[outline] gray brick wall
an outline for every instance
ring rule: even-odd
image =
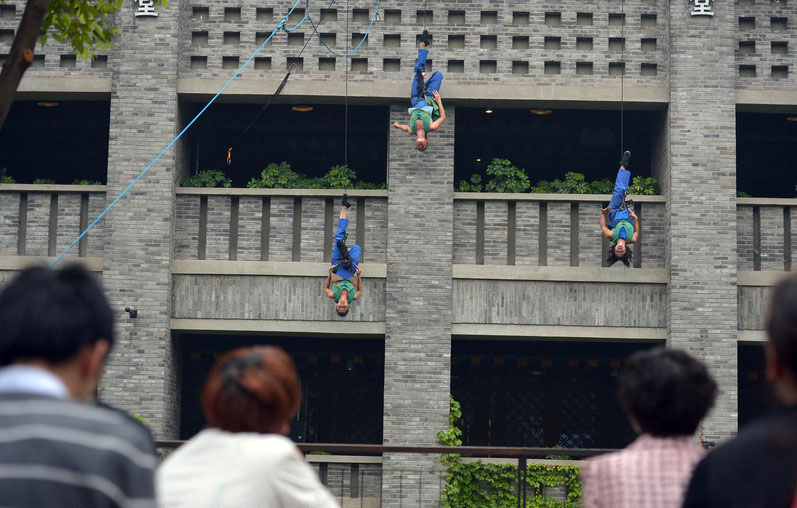
[[[177,156],[182,151],[179,146],[164,156],[136,186],[106,217],[108,236],[105,247],[103,280],[118,321],[118,342],[109,359],[99,395],[106,401],[130,413],[137,412],[147,419],[157,438],[177,438],[179,415],[178,368],[170,332],[171,298],[171,263],[173,252],[175,201],[174,188],[184,170]],[[134,18],[132,8],[125,8],[117,15],[121,32],[115,41],[116,45],[111,102],[107,198],[116,197],[155,157],[177,133],[179,114],[176,95],[179,33],[180,27],[176,9],[162,9],[158,18]],[[138,319],[128,319],[122,309],[127,305],[138,309]]]
[[[3,192],[0,196],[0,236],[0,255],[18,255],[18,241],[20,214],[20,193]]]
[[[516,205],[516,265],[528,265],[535,266],[539,264],[539,202],[519,201]]]
[[[766,328],[766,320],[769,304],[769,300],[771,291],[771,287],[753,286],[739,286],[738,291],[738,330],[762,330]]]
[[[207,224],[207,232],[206,255],[205,259],[214,260],[229,260],[230,228],[230,197],[226,196],[208,196]]]
[[[389,140],[390,185],[388,203],[388,234],[386,300],[390,302],[386,314],[383,440],[385,444],[432,445],[437,442],[436,432],[447,429],[449,406],[452,305],[453,204],[454,107],[446,106],[448,118],[440,129],[429,136],[429,148],[424,152],[416,151],[413,138],[401,131],[392,128]],[[435,457],[413,457],[387,453],[383,465],[383,490],[392,494],[383,507],[406,505],[437,506],[438,500],[429,492],[420,500],[417,491],[399,493],[397,474],[402,471],[434,468]],[[406,103],[391,105],[391,121],[406,122]]]
[[[239,201],[238,244],[238,260],[247,261],[256,261],[261,259],[261,228],[263,209],[263,197],[258,197],[242,196]],[[182,221],[178,218],[178,227]],[[178,197],[178,203],[182,200]]]
[[[735,7],[736,71],[738,77],[737,88],[744,89],[765,89],[776,90],[797,85],[797,77],[794,64],[797,47],[797,33],[794,29],[794,25],[797,21],[797,14],[788,2],[769,2],[749,0],[738,0]],[[779,72],[777,67],[786,68],[786,73]]]
[[[621,327],[665,327],[666,286],[662,284],[563,283],[559,282],[529,281],[454,280],[454,323],[472,323],[618,327],[618,337],[622,334]]]
[[[340,317],[336,314],[333,302],[323,294],[324,277],[238,276],[221,276],[175,275],[174,280],[173,318],[221,319],[291,320],[310,321],[341,321]],[[347,319],[353,321],[385,321],[385,279],[366,278],[362,296],[352,307]]]
[[[670,107],[668,111],[670,156],[671,163],[669,174],[665,176],[668,184],[667,219],[669,236],[668,265],[670,273],[668,345],[685,349],[706,361],[721,388],[715,407],[703,425],[704,438],[714,442],[728,437],[736,432],[738,390],[736,384],[737,345],[736,236],[735,177],[735,74],[733,66],[734,42],[734,12],[725,4],[717,3],[714,18],[690,17],[687,4],[671,3],[670,8]]]

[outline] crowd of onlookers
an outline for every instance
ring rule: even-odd
[[[209,425],[158,465],[151,434],[143,425],[127,415],[94,401],[105,360],[114,343],[113,313],[95,277],[77,265],[60,270],[33,267],[17,275],[0,291],[0,507],[96,507],[323,508],[340,506],[286,435],[299,406],[301,389],[294,362],[282,349],[265,346],[237,349],[219,358],[202,388],[201,403]],[[744,429],[736,437],[707,453],[693,437],[715,400],[718,388],[704,364],[681,350],[658,348],[637,352],[626,360],[617,392],[639,437],[626,448],[582,463],[583,507],[644,508],[710,507],[725,508],[797,508],[797,274],[784,279],[771,291],[766,350],[766,376],[781,406]]]

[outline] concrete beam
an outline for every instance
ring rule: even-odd
[[[558,194],[536,193],[499,193],[477,192],[454,192],[454,200],[475,201],[490,201],[494,200],[507,201],[556,201],[579,202],[609,202],[612,195],[594,194]],[[666,203],[666,197],[659,195],[633,195],[633,201],[640,203]]]
[[[471,336],[480,338],[494,336],[523,339],[529,338],[574,340],[591,339],[600,341],[619,342],[665,341],[667,337],[667,328],[613,327],[569,326],[547,325],[519,325],[456,323],[452,327],[452,336]]]
[[[329,197],[338,198],[342,196],[343,191],[335,189],[263,189],[241,188],[220,188],[180,187],[176,189],[176,194],[181,195],[209,195],[232,196],[273,196],[308,197]],[[347,190],[349,197],[381,197],[387,199],[388,195],[388,190]]]
[[[762,287],[773,286],[781,279],[795,272],[777,271],[737,271],[738,283],[737,281],[738,286],[755,286]]]
[[[264,276],[309,277],[326,277],[330,266],[328,263],[294,262],[237,261],[211,260],[173,260],[172,269],[172,275],[241,275]],[[361,263],[363,278],[386,278],[386,265],[378,263]]]
[[[762,344],[767,342],[767,332],[764,330],[739,330],[737,335],[738,337],[738,343],[743,344]]]
[[[251,334],[321,336],[332,338],[329,336],[345,337],[374,338],[384,339],[385,327],[385,322],[317,321],[259,320],[223,319],[188,319],[172,318],[170,324],[171,332],[223,333],[244,333]]]
[[[529,280],[573,282],[603,282],[661,284],[667,284],[668,280],[666,269],[626,269],[595,267],[539,266],[474,265],[468,264],[454,264],[453,269],[453,279]]]
[[[39,256],[0,256],[0,271],[20,271],[33,266],[47,265],[48,267],[55,259],[55,257]],[[83,266],[89,271],[101,273],[103,270],[103,258],[87,257],[83,258],[73,257],[64,257],[56,267],[64,266],[75,263]]]

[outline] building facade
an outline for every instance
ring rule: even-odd
[[[288,189],[200,189],[179,187],[180,180],[193,172],[196,138],[181,137],[65,258],[84,262],[99,274],[118,315],[118,340],[100,390],[103,400],[148,419],[158,439],[181,438],[181,409],[189,405],[185,383],[195,337],[223,352],[231,337],[302,337],[327,347],[334,363],[334,341],[343,336],[355,344],[349,360],[359,364],[357,341],[367,342],[383,365],[381,407],[361,406],[378,413],[383,444],[431,445],[448,425],[449,393],[471,401],[464,420],[476,430],[479,411],[487,411],[464,381],[484,362],[542,371],[557,361],[534,353],[537,343],[578,344],[597,359],[571,360],[561,368],[617,367],[600,348],[658,344],[685,349],[708,364],[722,391],[701,431],[703,440],[717,442],[737,432],[741,385],[750,378],[739,371],[739,351],[762,342],[767,289],[792,266],[797,198],[737,198],[741,113],[779,116],[797,141],[787,115],[797,116],[797,4],[783,0],[690,1],[636,0],[537,2],[398,1],[339,4],[301,3],[285,20],[289,28],[311,15],[325,43],[341,54],[366,39],[350,59],[333,55],[315,40],[301,48],[314,31],[308,20],[291,32],[279,31],[222,94],[218,103],[263,104],[292,68],[278,103],[363,104],[382,107],[390,121],[405,122],[417,35],[426,25],[433,34],[429,70],[441,70],[447,120],[422,153],[402,131],[388,129],[386,155],[387,190],[355,190],[349,237],[364,247],[365,293],[342,320],[322,293],[340,191]],[[48,42],[29,69],[18,91],[19,101],[101,101],[108,104],[107,174],[101,186],[0,184],[0,279],[5,280],[24,265],[60,254],[95,217],[138,176],[191,121],[191,104],[210,101],[295,4],[182,0],[143,15],[149,7],[127,1],[115,19],[120,31],[113,51],[87,62],[74,58],[68,46]],[[457,115],[488,108],[650,112],[645,172],[659,179],[661,195],[635,197],[643,227],[632,268],[602,266],[606,247],[597,225],[605,195],[454,193],[457,145],[471,126],[457,121]],[[382,459],[382,489],[395,488],[400,474],[435,467],[434,458],[388,454]],[[0,53],[8,49],[25,4],[9,0],[0,7]],[[569,442],[555,425],[546,438],[527,438],[516,444],[601,446],[589,430]],[[587,414],[607,407],[588,385],[574,411]],[[794,180],[794,162],[790,166],[765,168]],[[522,406],[534,398],[534,383],[519,391]],[[403,493],[433,503],[435,492]],[[539,399],[554,404],[564,388]],[[123,312],[125,306],[139,311],[135,320]],[[613,179],[614,158],[603,176]],[[306,369],[314,366],[310,344]]]

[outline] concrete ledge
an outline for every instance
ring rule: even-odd
[[[2,184],[0,187],[0,192],[16,192],[39,193],[106,193],[106,185],[64,185],[56,184],[52,185],[24,184]]]
[[[356,464],[382,464],[382,456],[357,456],[335,455],[327,455],[309,454],[309,453],[305,455],[305,461],[311,463],[333,463]]]
[[[383,339],[385,334],[385,322],[354,322],[349,320],[331,321],[248,320],[236,319],[195,319],[171,318],[170,327],[173,332],[236,333],[259,334],[300,335],[308,335],[323,336],[333,339],[329,336],[372,338]]]
[[[764,330],[738,330],[737,337],[737,341],[740,343],[761,344],[767,342],[767,332]]]
[[[37,256],[0,256],[0,271],[18,271],[32,266],[41,265],[45,265],[49,266],[55,259],[55,257]],[[65,257],[60,260],[56,268],[75,263],[80,264],[90,271],[95,272],[103,272],[103,258],[89,257],[80,258],[72,257]]]
[[[760,286],[762,287],[775,285],[779,280],[787,276],[795,273],[796,272],[776,271],[737,271],[737,286]]]
[[[594,194],[559,194],[531,193],[499,193],[477,192],[454,192],[454,197],[455,201],[459,200],[470,201],[491,201],[495,200],[510,201],[556,201],[579,202],[599,202],[601,203],[610,201],[612,195]],[[666,196],[656,195],[629,195],[633,201],[641,203],[666,203]]]
[[[665,341],[667,337],[667,328],[613,327],[570,326],[546,325],[489,324],[476,324],[454,323],[451,332],[453,336],[495,337],[510,338],[571,339],[591,339],[614,342]]]
[[[176,194],[181,195],[217,195],[240,196],[283,196],[306,197],[327,197],[340,198],[343,194],[343,190],[333,189],[261,189],[239,188],[214,188],[192,187],[180,187],[176,189]],[[387,199],[388,195],[388,190],[346,190],[350,197],[360,197],[383,198]]]
[[[449,78],[446,85],[446,100],[458,105],[473,106],[489,104],[493,107],[499,107],[494,98],[500,97],[500,105],[506,107],[563,106],[598,107],[620,102],[619,85],[599,87],[574,84],[539,85],[532,79],[521,79],[484,83],[471,83]],[[344,96],[344,78],[336,76],[320,79],[314,73],[298,74],[289,80],[280,96],[280,103],[298,99],[304,102],[340,102]],[[357,104],[407,100],[405,82],[401,79],[362,79],[356,76],[348,82],[349,100]],[[281,80],[251,73],[251,68],[226,89],[221,101],[249,102],[263,102],[279,85]],[[626,83],[624,91],[625,106],[631,109],[660,109],[670,101],[669,87],[665,84],[638,85]],[[178,79],[177,90],[182,99],[207,100],[226,84],[227,79],[192,77]]]
[[[736,102],[738,110],[744,112],[773,112],[792,113],[797,105],[797,89],[793,88],[789,90],[753,89],[736,89]]]
[[[631,283],[668,284],[667,272],[665,269],[636,269],[593,267],[543,266],[474,265],[469,264],[453,264],[453,279],[460,279],[525,280],[575,282],[604,282],[623,284]]]
[[[174,260],[172,264],[172,275],[242,275],[265,276],[307,277],[326,277],[330,266],[328,263],[292,262],[248,261],[198,260]],[[361,263],[363,278],[386,278],[386,265],[378,263]]]
[[[758,206],[797,206],[797,198],[763,198],[751,197],[749,198],[736,198],[737,205]]]
[[[519,466],[519,460],[515,458],[488,458],[462,457],[461,459],[462,463],[473,463],[480,462],[485,464],[508,465]],[[576,466],[580,467],[583,463],[582,461],[572,460],[535,459],[530,458],[526,460],[528,465],[568,466]],[[562,455],[567,455],[567,450],[563,450]]]
[[[77,77],[73,76],[35,76],[29,73],[24,76],[20,83],[15,99],[20,100],[40,100],[44,99],[67,100],[110,100],[112,85],[112,78],[108,76]]]

